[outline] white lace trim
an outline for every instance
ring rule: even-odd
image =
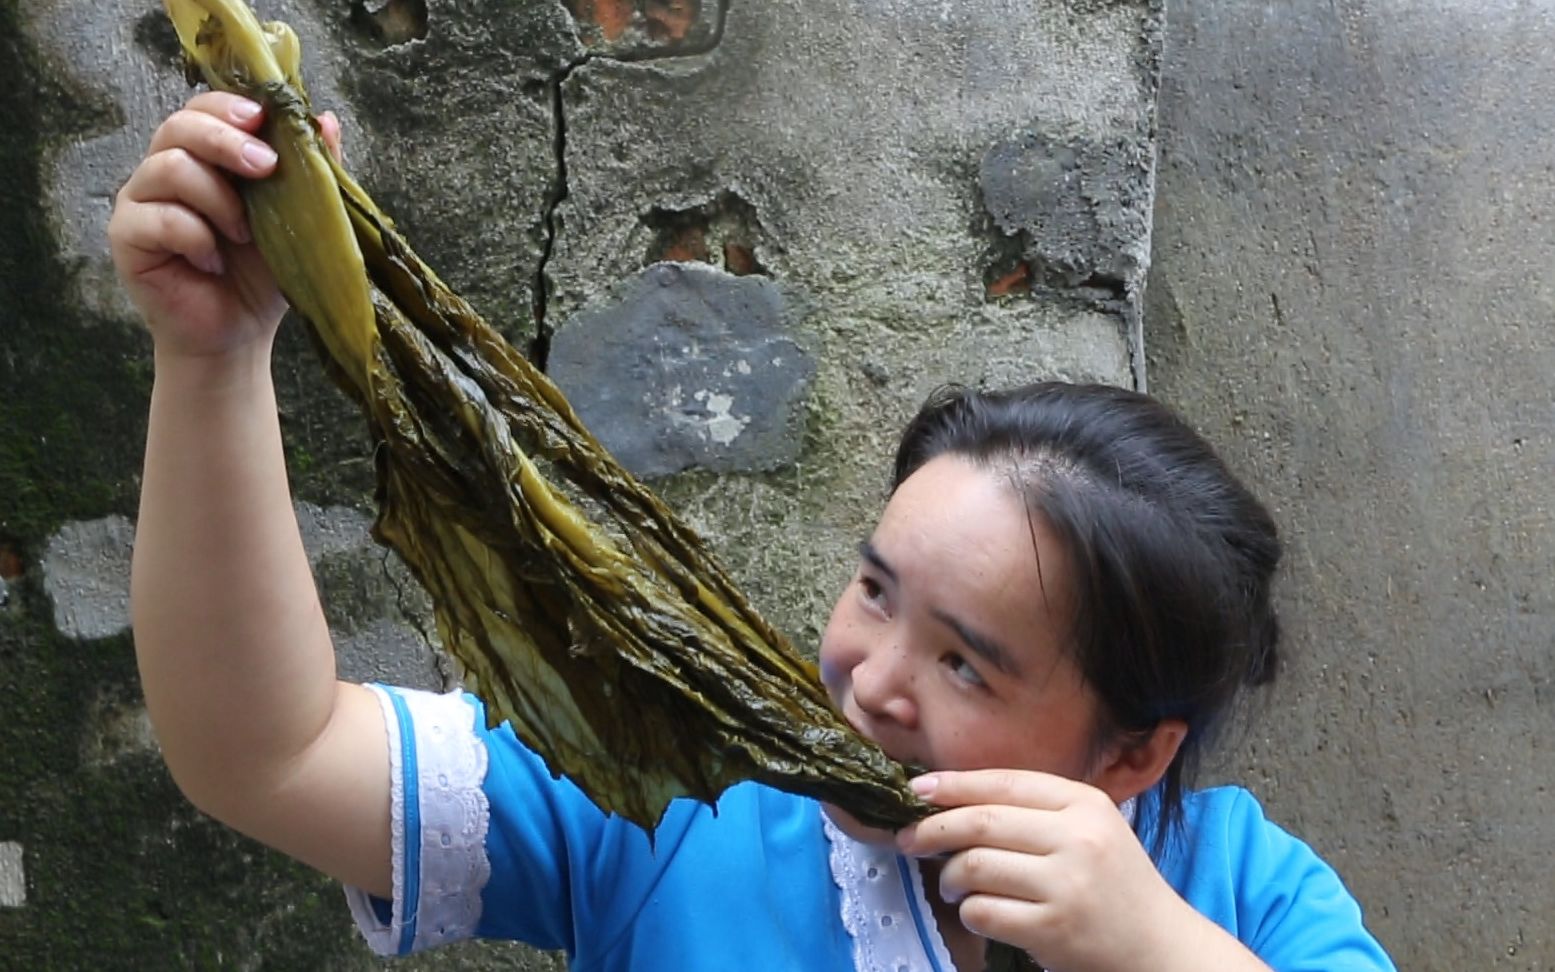
[[[830,844],[829,856],[832,876],[840,892],[841,919],[853,942],[853,959],[856,972],[927,972],[935,967],[925,947],[931,948],[942,972],[954,972],[954,966],[933,919],[916,862],[900,858],[891,848],[864,844],[847,836],[822,812],[823,829]],[[915,901],[909,903],[901,866],[905,862]],[[922,936],[913,913],[914,903],[923,925]]]
[[[391,920],[386,924],[379,919],[369,895],[357,888],[346,888],[351,913],[370,947],[380,955],[405,954],[473,936],[482,912],[482,892],[491,874],[484,844],[489,824],[489,806],[482,787],[487,767],[487,752],[475,730],[476,710],[458,691],[444,694],[370,686],[379,695],[390,745],[393,896]],[[409,745],[402,739],[394,695],[404,704],[414,736]],[[415,766],[416,807],[406,807],[406,763]],[[407,816],[418,817],[417,833],[407,837]],[[415,887],[416,901],[406,901],[409,887]],[[411,851],[420,863],[417,867],[406,860]],[[413,937],[406,943],[407,927],[414,925]]]

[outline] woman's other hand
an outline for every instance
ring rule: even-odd
[[[1252,970],[1264,967],[1247,951],[1196,912],[1163,879],[1124,816],[1104,793],[1083,783],[1036,771],[981,770],[964,772],[938,771],[913,781],[924,800],[946,809],[902,831],[897,838],[901,852],[918,857],[946,857],[939,878],[940,897],[958,908],[961,922],[971,932],[1022,948],[1050,970],[1069,972],[1212,967],[1202,964],[1206,936],[1218,950],[1229,946]],[[1244,968],[1237,962],[1216,968]]]

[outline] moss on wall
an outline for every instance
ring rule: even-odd
[[[117,122],[110,105],[51,78],[25,41],[15,5],[0,3],[0,63],[7,67],[0,89],[0,177],[0,274],[7,291],[0,303],[0,540],[30,560],[39,540],[65,519],[131,510],[136,490],[131,477],[142,438],[149,374],[146,338],[115,322],[83,318],[68,304],[71,268],[60,262],[43,213],[41,160],[50,146],[65,138],[103,129]]]

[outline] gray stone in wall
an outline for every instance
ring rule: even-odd
[[[421,688],[442,689],[446,682],[436,651],[417,630],[430,630],[430,603],[399,560],[370,538],[371,516],[355,509],[296,502],[294,508],[305,551],[316,574],[336,644],[340,676],[357,680],[382,680]],[[85,640],[110,637],[128,630],[130,565],[135,529],[125,517],[111,516],[95,520],[67,523],[49,540],[42,562],[44,588],[54,605],[54,626],[68,637]],[[103,715],[95,739],[105,733],[131,740],[117,748],[136,748],[134,714]]]
[[[796,459],[802,443],[804,395],[815,366],[789,325],[790,309],[780,288],[761,276],[736,277],[698,264],[659,263],[633,278],[613,304],[578,316],[558,333],[549,358],[550,372],[585,423],[628,469],[641,476],[659,476],[691,468],[725,471],[771,470]]]
[[[370,541],[369,532],[372,522],[371,516],[359,510],[346,507],[323,507],[304,501],[294,503],[294,511],[305,550],[312,564],[325,557],[358,549]]]
[[[998,228],[1020,247],[1034,285],[1057,289],[1081,289],[1103,299],[1120,300],[1126,296],[1126,284],[1137,279],[1147,265],[1153,160],[1149,147],[1134,139],[1095,140],[1033,128],[996,144],[983,155],[978,176],[983,202]]]
[[[125,517],[112,515],[96,520],[67,523],[49,540],[42,561],[45,591],[53,602],[55,627],[68,637],[85,640],[111,637],[129,626],[129,576],[134,527]]]
[[[26,891],[23,848],[21,844],[13,841],[0,841],[0,907],[17,908],[26,904]]]

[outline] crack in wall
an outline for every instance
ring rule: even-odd
[[[437,646],[438,642],[425,623],[425,612],[419,611],[410,602],[415,595],[401,580],[394,568],[395,555],[390,548],[385,547],[380,562],[380,567],[385,578],[395,593],[395,610],[400,616],[401,621],[410,626],[425,643],[429,647]],[[414,580],[418,590],[425,591],[420,586],[419,580]]]
[[[699,45],[671,51],[640,50],[611,55],[590,52],[568,63],[554,74],[549,82],[553,127],[554,176],[542,221],[544,237],[532,287],[535,334],[530,347],[530,360],[539,371],[546,372],[554,328],[549,324],[547,312],[553,288],[548,272],[558,238],[557,220],[560,208],[569,196],[567,165],[567,127],[563,89],[575,71],[596,60],[632,63],[703,56],[715,50],[722,44],[732,0],[720,0],[714,28],[707,40]]]
[[[554,165],[554,175],[542,222],[544,233],[541,256],[536,268],[532,287],[533,313],[535,325],[535,335],[531,343],[529,359],[539,371],[546,372],[553,330],[547,320],[547,311],[552,289],[548,271],[558,238],[557,223],[559,208],[569,195],[567,167],[567,130],[563,88],[573,73],[597,57],[591,53],[569,63],[552,77],[549,84],[552,114],[552,142]]]

